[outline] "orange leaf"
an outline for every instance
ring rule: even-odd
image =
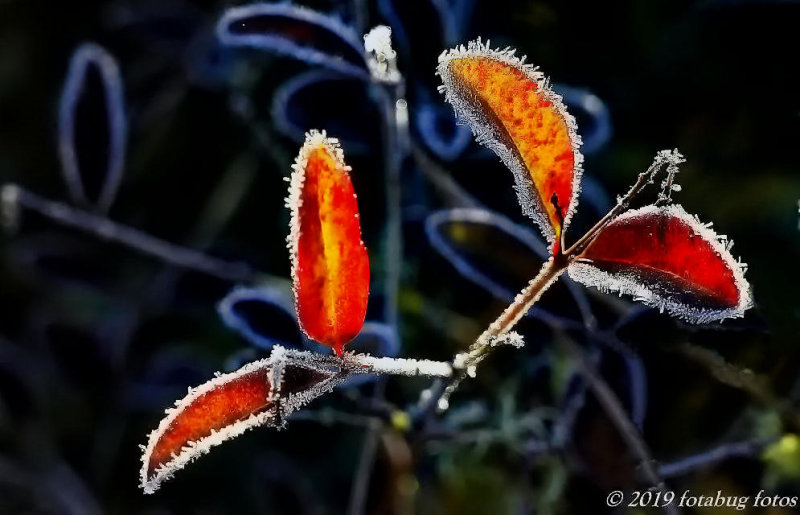
[[[677,205],[662,207],[652,205],[624,213],[604,227],[569,270],[569,276],[580,282],[603,290],[631,294],[639,300],[692,322],[701,323],[741,316],[752,304],[744,274],[745,266],[735,260],[729,252],[730,244]]]
[[[288,205],[292,211],[291,231],[288,239],[291,256],[296,310],[301,327],[309,338],[332,348],[338,355],[342,355],[344,346],[358,334],[365,319],[369,290],[369,264],[367,251],[362,241],[357,201],[341,149],[336,139],[326,138],[324,133],[310,131],[293,167]]]
[[[270,358],[253,362],[232,373],[221,375],[190,391],[186,397],[176,403],[174,408],[167,410],[167,415],[150,435],[143,451],[140,481],[145,493],[152,493],[159,488],[160,484],[186,465],[215,446],[239,435],[249,429],[263,425],[279,425],[285,417],[303,405],[331,389],[346,378],[331,364],[303,353],[295,353],[276,347]]]
[[[580,142],[574,119],[567,112],[559,95],[552,91],[541,73],[508,50],[503,51],[493,50],[479,40],[441,54],[437,72],[442,79],[446,98],[453,106],[458,116],[470,125],[478,141],[495,151],[515,176],[517,193],[523,209],[540,227],[550,242],[558,242],[575,209],[579,187],[582,157],[579,151]]]
[[[151,434],[143,458],[141,482],[147,494],[158,488],[160,482],[170,477],[175,471],[212,446],[239,434],[248,428],[263,424],[276,417],[271,395],[270,369],[262,361],[248,365],[236,373],[223,375],[193,390],[171,410],[167,411],[168,416],[162,421],[158,429]]]

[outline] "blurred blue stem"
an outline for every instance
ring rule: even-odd
[[[560,337],[558,342],[569,354],[573,359],[592,392],[619,432],[627,447],[637,461],[644,479],[658,492],[666,493],[667,488],[648,447],[638,430],[626,413],[619,399],[610,387],[600,376],[584,355],[583,351],[568,336]],[[668,514],[678,514],[679,510],[671,504],[663,506],[663,511]]]
[[[384,266],[385,270],[384,287],[385,304],[384,309],[384,321],[397,330],[398,316],[398,296],[403,256],[402,211],[401,203],[402,195],[400,178],[403,161],[408,154],[408,123],[407,106],[404,96],[404,86],[402,82],[398,84],[378,85],[383,125],[383,141],[384,139],[386,214],[387,221],[384,254]]]
[[[752,457],[760,453],[768,446],[777,440],[774,438],[761,438],[746,441],[724,444],[703,452],[689,456],[671,463],[662,464],[659,468],[660,475],[664,477],[673,477],[690,473],[700,468],[712,466],[722,462],[731,458],[740,457]]]
[[[102,240],[119,244],[172,265],[199,272],[232,282],[251,283],[257,280],[279,280],[256,270],[246,263],[225,261],[208,255],[199,251],[167,242],[142,231],[113,221],[104,216],[97,215],[68,205],[64,203],[43,198],[14,184],[3,185],[3,203],[13,202],[17,208],[24,208],[36,212],[52,221],[94,236]],[[4,211],[11,206],[3,205]]]

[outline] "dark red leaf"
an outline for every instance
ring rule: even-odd
[[[720,237],[679,206],[660,207],[652,205],[624,213],[604,228],[569,270],[570,277],[580,282],[604,290],[630,294],[649,305],[668,311],[688,321],[700,323],[740,316],[751,306],[751,300],[744,274],[745,266],[733,259],[724,237]]]

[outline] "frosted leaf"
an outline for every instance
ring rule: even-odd
[[[147,446],[143,446],[140,485],[146,493],[152,493],[176,472],[212,448],[253,428],[263,425],[281,427],[292,413],[356,375],[365,374],[389,374],[413,376],[450,377],[454,371],[449,363],[425,360],[403,359],[346,353],[342,358],[305,351],[290,350],[275,345],[269,358],[255,361],[229,374],[215,374],[213,379],[196,388],[190,388],[186,396],[169,409],[156,430],[149,434]]]
[[[582,156],[579,150],[581,143],[574,118],[567,112],[560,96],[553,92],[548,82],[538,69],[515,56],[515,50],[495,50],[479,39],[443,53],[439,58],[437,72],[443,83],[441,90],[459,118],[470,126],[478,142],[492,149],[514,174],[517,194],[523,211],[539,225],[548,240],[553,243],[567,226],[575,210],[580,186]]]
[[[326,133],[313,130],[307,133],[306,140],[295,161],[286,205],[291,209],[290,231],[287,240],[290,254],[296,314],[301,328],[309,338],[332,348],[341,356],[344,345],[355,337],[363,325],[366,312],[369,290],[369,263],[367,251],[362,240],[357,200],[341,148],[336,139],[326,137]]]
[[[190,388],[186,397],[177,402],[173,408],[166,410],[166,416],[148,438],[148,443],[143,449],[140,485],[147,494],[152,493],[176,472],[214,447],[260,425],[281,426],[285,417],[317,397],[328,392],[347,378],[348,374],[342,374],[334,358],[303,352],[287,351],[281,347],[275,346],[269,358],[251,363],[232,373],[215,375],[213,379],[196,388]]]
[[[374,79],[380,82],[391,83],[398,83],[401,77],[397,68],[396,57],[396,53],[392,47],[391,36],[391,28],[384,25],[378,25],[372,29],[364,37],[364,45],[367,55],[367,63],[371,74]]]
[[[703,323],[741,316],[753,304],[744,275],[745,266],[733,258],[728,249],[727,239],[721,238],[695,217],[688,214],[678,204],[664,207],[652,205],[624,213],[607,225],[567,271],[572,279],[605,292],[617,292],[631,295],[639,301],[693,323]]]

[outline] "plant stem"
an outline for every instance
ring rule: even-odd
[[[398,310],[397,306],[402,262],[403,243],[402,238],[401,185],[400,177],[402,164],[407,154],[407,111],[398,112],[405,103],[402,94],[402,84],[382,86],[378,85],[381,101],[384,126],[385,182],[387,227],[386,232],[384,265],[385,271],[385,322],[396,329],[398,318]]]
[[[700,468],[712,466],[734,457],[753,457],[761,453],[767,447],[776,441],[776,438],[759,438],[752,440],[724,444],[703,452],[686,457],[671,463],[666,463],[659,466],[659,472],[664,477],[672,477],[687,474]]]
[[[379,357],[361,354],[346,353],[345,358],[348,371],[356,373],[368,373],[411,376],[448,377],[452,376],[453,372],[452,366],[447,362],[398,358]]]
[[[449,403],[449,398],[466,378],[475,373],[475,368],[494,348],[507,342],[502,339],[509,334],[513,328],[538,300],[545,291],[566,271],[569,261],[565,255],[559,253],[544,263],[540,271],[516,297],[513,301],[503,312],[476,340],[467,352],[457,354],[453,359],[452,366],[455,372],[449,379],[435,385],[435,391],[427,390],[421,395],[415,415],[415,419],[426,418],[434,408],[444,411]]]
[[[113,221],[104,216],[98,215],[73,207],[61,202],[49,200],[13,184],[7,184],[3,186],[2,196],[4,204],[13,203],[17,208],[21,207],[35,212],[57,223],[92,235],[103,240],[123,245],[140,253],[154,257],[172,265],[201,272],[227,281],[250,283],[261,277],[269,277],[258,272],[244,262],[230,262],[215,258],[199,251],[170,243],[152,236],[144,232]],[[8,205],[3,205],[3,212],[13,209]]]
[[[619,399],[610,387],[598,374],[594,368],[586,359],[581,349],[567,337],[559,339],[559,343],[574,359],[579,369],[598,401],[603,407],[620,433],[626,445],[638,462],[645,479],[654,488],[659,492],[666,493],[667,489],[663,479],[659,473],[648,447],[637,429],[626,413]],[[675,514],[679,513],[676,507],[671,504],[663,507],[666,513]]]
[[[463,368],[471,365],[481,360],[497,338],[509,333],[519,321],[539,299],[544,292],[565,272],[569,262],[566,256],[559,254],[545,262],[540,271],[516,297],[513,301],[503,312],[478,338],[468,351],[461,359],[457,358],[454,362],[457,368]]]
[[[569,256],[576,257],[590,244],[603,228],[626,210],[634,197],[644,189],[647,185],[652,183],[654,178],[664,165],[673,159],[672,154],[667,151],[660,151],[647,170],[639,174],[637,180],[629,190],[606,215],[591,228],[575,243],[568,249],[564,253]]]

